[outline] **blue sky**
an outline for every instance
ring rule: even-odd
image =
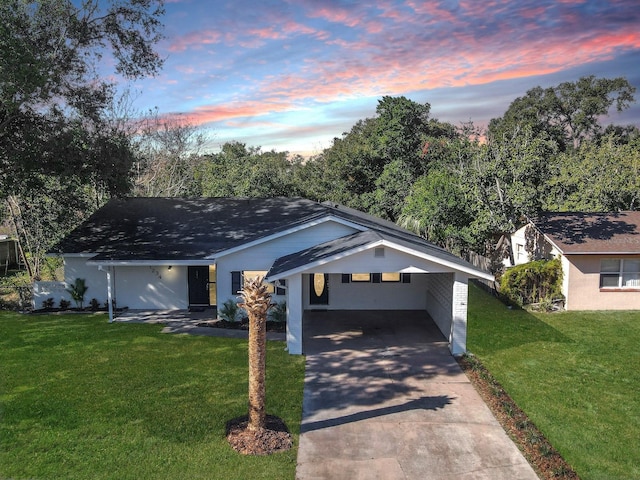
[[[365,2],[330,0],[168,0],[164,22],[166,38],[157,47],[166,62],[160,75],[134,84],[135,107],[141,111],[156,108],[162,115],[178,115],[208,132],[212,149],[234,139],[249,145],[307,155],[319,152],[360,119],[374,115],[377,102],[383,95],[404,96],[421,103],[430,102],[433,117],[456,124],[470,121],[485,126],[490,119],[501,115],[513,100],[535,86],[551,86],[591,74],[601,77],[625,77],[640,90],[640,7],[637,0],[592,0],[578,1],[521,0],[517,1],[479,0],[448,1],[384,0]],[[640,103],[622,115],[613,111],[608,122],[640,125]]]

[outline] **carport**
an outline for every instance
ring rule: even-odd
[[[312,321],[320,321],[319,311],[332,311],[371,312],[371,318],[383,318],[375,322],[382,324],[395,320],[384,312],[408,311],[421,312],[426,322],[431,321],[437,326],[454,356],[466,352],[467,297],[469,277],[493,280],[493,276],[450,253],[427,242],[380,231],[365,231],[320,244],[308,249],[276,259],[267,276],[269,282],[283,282],[286,286],[287,318],[287,344],[290,354],[304,354],[305,329],[313,328]],[[364,318],[363,314],[358,314],[357,318]]]
[[[342,479],[374,478],[385,479],[508,479],[535,480],[536,474],[493,416],[448,350],[448,342],[434,322],[426,320],[423,311],[330,311],[306,311],[303,326],[306,363],[303,409],[296,478],[302,480],[323,478]]]
[[[447,345],[447,340],[430,316],[423,310],[308,310],[304,312],[303,325],[303,351],[307,354],[313,354],[355,347],[364,350],[378,350],[380,357],[395,355],[394,349],[410,338],[421,344],[436,344]]]

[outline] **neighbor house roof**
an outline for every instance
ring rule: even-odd
[[[53,249],[53,253],[96,255],[91,259],[98,262],[161,261],[181,260],[186,261],[207,260],[233,249],[312,222],[333,218],[350,224],[363,231],[294,254],[289,260],[281,259],[278,269],[299,262],[313,262],[323,255],[335,255],[341,251],[351,250],[382,239],[426,252],[432,256],[475,271],[479,270],[456,256],[393,223],[347,207],[330,202],[318,203],[304,198],[128,198],[111,200],[71,233]]]
[[[564,254],[640,254],[640,211],[625,211],[613,213],[578,213],[574,212],[552,213],[542,215],[532,221],[536,228]]]

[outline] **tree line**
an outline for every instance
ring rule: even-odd
[[[420,104],[404,97],[383,97],[378,103],[375,116],[361,120],[320,153],[308,159],[288,156],[287,152],[266,151],[237,142],[228,142],[215,154],[188,155],[194,148],[187,148],[178,163],[183,169],[179,187],[155,190],[162,195],[229,196],[300,196],[319,201],[331,200],[393,221],[462,256],[472,251],[501,260],[508,253],[505,249],[508,243],[500,241],[528,219],[543,211],[613,211],[638,209],[640,205],[640,132],[636,126],[602,125],[610,109],[624,110],[633,103],[635,89],[623,78],[608,79],[589,76],[546,89],[536,87],[512,102],[502,117],[493,119],[484,131],[470,123],[456,126],[431,117],[429,104]],[[139,178],[134,189],[141,196],[150,190],[145,181],[164,186],[162,178],[173,178],[173,167],[166,166],[165,175]],[[187,127],[175,126],[174,134]]]
[[[360,120],[318,154],[308,159],[237,142],[226,142],[217,153],[206,152],[207,138],[201,129],[180,118],[168,118],[156,112],[133,117],[116,94],[115,84],[99,76],[96,66],[107,50],[115,60],[115,71],[123,77],[133,79],[156,74],[163,64],[153,47],[162,36],[162,0],[117,0],[104,7],[96,0],[88,0],[77,6],[70,1],[46,0],[31,2],[8,0],[0,5],[0,195],[4,205],[3,221],[10,224],[20,240],[31,280],[47,276],[44,253],[70,230],[113,196],[300,196],[319,201],[331,200],[393,221],[462,256],[472,251],[497,258],[506,255],[500,238],[540,211],[609,211],[638,209],[640,204],[640,133],[637,126],[624,127],[604,124],[610,110],[623,111],[635,101],[635,89],[626,79],[589,76],[548,88],[535,87],[513,101],[501,117],[493,119],[484,130],[469,123],[455,126],[432,117],[430,103],[418,103],[404,97],[381,97],[373,117]]]

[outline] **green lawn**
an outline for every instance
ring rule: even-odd
[[[469,304],[468,349],[478,357],[577,472],[582,480],[627,479],[640,479],[640,312],[566,312],[546,314],[507,309],[502,303],[471,285]]]
[[[108,323],[104,315],[28,316],[0,312],[0,478],[131,479],[221,478],[230,479],[294,479],[297,449],[284,453],[260,457],[243,456],[230,449],[225,438],[225,421],[247,413],[247,341],[220,338],[161,334],[159,325]],[[282,342],[270,342],[267,357],[267,413],[282,417],[294,435],[297,448],[301,414],[304,361],[302,356],[288,356]]]

